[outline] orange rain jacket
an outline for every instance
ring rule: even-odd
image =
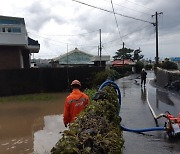
[[[82,111],[89,102],[89,97],[78,89],[73,89],[72,93],[66,98],[64,106],[64,115],[63,113],[64,118],[63,121],[64,119],[64,124],[66,124],[70,123],[74,121],[77,115],[78,114]]]

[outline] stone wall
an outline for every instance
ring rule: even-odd
[[[158,85],[164,88],[168,86],[169,85],[171,85],[171,83],[176,81],[180,81],[180,71],[178,70],[174,71],[164,70],[166,69],[157,68],[155,75],[156,73],[156,81],[157,85]]]

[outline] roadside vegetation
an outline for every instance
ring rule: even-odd
[[[96,86],[101,84],[108,79],[110,80],[114,80],[113,81],[118,79],[122,77],[122,75],[117,72],[118,71],[111,69],[107,69],[109,70],[105,70],[101,72],[96,73],[93,78],[92,82],[91,86],[92,84],[92,87],[96,87]]]
[[[163,61],[163,62],[159,64],[159,67],[167,70],[178,70],[178,65],[175,63],[171,61],[167,60]]]
[[[32,94],[22,95],[14,96],[0,97],[0,103],[13,102],[25,103],[26,102],[34,102],[38,101],[36,102],[43,101],[41,102],[45,101],[49,101],[59,99],[59,94],[57,93],[58,94],[52,93],[53,94],[49,93],[40,93],[38,94]]]
[[[122,132],[120,126],[121,119],[118,115],[119,111],[119,107],[118,98],[116,91],[111,87],[104,87],[103,90],[103,97],[95,102],[92,98],[94,91],[85,91],[90,94],[90,99],[92,100],[88,106],[79,114],[77,119],[70,125],[69,130],[62,131],[62,137],[56,145],[52,148],[51,153],[54,154],[66,154],[64,153],[73,154],[89,154],[94,153],[112,154],[116,153],[121,154],[124,142],[122,135]]]

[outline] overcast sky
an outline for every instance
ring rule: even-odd
[[[34,39],[39,41],[41,48],[39,53],[34,55],[35,58],[53,58],[63,54],[76,48],[94,55],[98,53],[99,37],[99,29],[101,29],[102,35],[102,54],[107,55],[114,56],[116,51],[122,47],[122,42],[124,42],[126,48],[136,49],[140,48],[145,58],[150,58],[154,61],[155,53],[155,28],[151,23],[155,23],[155,17],[151,17],[156,11],[164,13],[158,16],[159,22],[159,58],[172,57],[180,57],[180,0],[112,0],[114,8],[114,11],[119,14],[114,17],[114,14],[84,5],[71,0],[33,0],[29,1],[23,0],[0,0],[0,15],[9,16],[21,17],[25,19],[26,26],[29,36]],[[112,7],[111,0],[78,0],[81,2],[110,11],[112,11]],[[135,20],[129,17],[144,20],[144,21]]]

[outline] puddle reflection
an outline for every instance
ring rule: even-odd
[[[147,96],[146,87],[141,87],[141,99],[143,103],[145,103],[147,98]]]
[[[156,89],[157,100],[157,104],[158,104],[160,100],[161,102],[166,104],[169,105],[174,106],[174,105],[173,101],[169,98],[169,96],[167,92],[159,91],[161,90]]]
[[[63,118],[62,113],[61,115],[45,116],[44,119],[44,126],[43,130],[36,131],[34,134],[34,153],[49,153],[52,148],[58,141],[61,137],[61,134],[58,132],[61,132],[65,130],[66,129],[63,124]]]
[[[24,102],[8,102],[0,104],[0,154],[41,154],[48,153],[60,138],[59,132],[64,130],[65,128],[63,124],[62,116],[64,105],[64,101],[68,93],[56,93],[58,94],[51,94],[57,98],[57,99],[45,101],[33,101],[22,103]]]

